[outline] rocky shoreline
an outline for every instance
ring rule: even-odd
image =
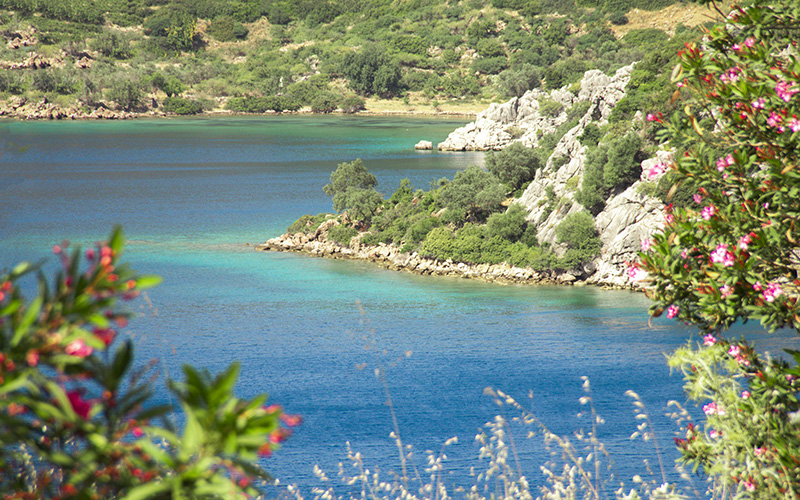
[[[449,260],[442,261],[421,256],[416,252],[403,252],[395,245],[380,244],[376,246],[365,245],[360,242],[360,235],[353,238],[349,245],[342,245],[327,238],[327,229],[339,223],[332,219],[322,225],[314,234],[297,233],[293,234],[286,233],[255,246],[257,251],[278,251],[300,253],[311,256],[335,259],[349,259],[370,262],[390,270],[410,272],[421,275],[458,277],[468,279],[474,279],[501,284],[554,285],[564,285],[577,286],[594,285],[612,289],[641,290],[636,285],[622,285],[612,282],[604,282],[594,279],[594,274],[577,276],[566,272],[545,271],[541,272],[504,263],[496,264],[471,264]]]

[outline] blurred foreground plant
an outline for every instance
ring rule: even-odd
[[[133,344],[116,332],[127,324],[129,314],[118,309],[118,300],[130,300],[161,281],[158,277],[137,274],[119,261],[125,238],[117,228],[108,240],[82,253],[79,248],[68,253],[67,244],[54,246],[53,251],[61,260],[61,268],[50,284],[40,267],[24,262],[0,277],[0,491],[8,498],[123,498],[133,500],[151,498],[234,498],[259,494],[256,482],[270,477],[255,461],[260,456],[269,456],[291,432],[285,426],[297,425],[299,417],[284,415],[279,405],[264,406],[266,395],[243,401],[232,394],[240,370],[236,363],[215,377],[185,365],[185,382],[167,381],[181,408],[186,423],[180,431],[166,417],[172,407],[152,405],[154,364],[133,369]],[[39,285],[32,300],[25,299],[19,283],[25,276],[36,273]]]
[[[704,426],[688,426],[677,443],[686,463],[707,474],[717,497],[800,498],[800,367],[800,353],[788,351],[794,363],[757,354],[748,343],[723,340],[717,336],[738,321],[758,320],[770,332],[782,327],[800,331],[800,128],[800,60],[797,41],[800,37],[800,11],[796,2],[757,0],[747,7],[734,7],[723,23],[710,30],[700,46],[688,43],[673,74],[686,105],[665,124],[658,113],[647,118],[662,125],[662,134],[677,154],[672,165],[656,165],[658,172],[670,167],[677,186],[687,181],[696,186],[695,207],[667,208],[665,228],[651,240],[644,242],[640,262],[630,274],[649,283],[648,295],[655,301],[650,313],[697,324],[706,334],[701,345],[690,345],[671,355],[670,365],[684,372],[688,397],[702,406],[707,419]]]

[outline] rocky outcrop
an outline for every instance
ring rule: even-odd
[[[539,137],[556,131],[567,120],[569,110],[577,103],[587,100],[592,105],[588,113],[596,120],[607,120],[612,108],[624,97],[624,89],[629,80],[633,65],[618,69],[613,76],[608,76],[597,70],[592,70],[585,73],[577,95],[564,88],[547,92],[537,89],[528,91],[521,97],[512,99],[502,104],[492,103],[489,108],[478,114],[475,121],[452,132],[447,139],[438,145],[438,149],[453,151],[478,150],[498,150],[517,140],[530,147],[537,147]],[[560,112],[553,113],[551,104],[550,109],[542,109],[542,103],[551,101],[563,107]]]
[[[415,146],[415,150],[431,150],[433,149],[433,145],[431,141],[420,140]]]
[[[376,246],[363,245],[360,241],[360,235],[354,237],[348,245],[342,245],[327,238],[328,229],[340,223],[334,219],[325,222],[312,234],[299,233],[287,234],[271,239],[255,248],[262,251],[287,251],[303,253],[314,256],[338,259],[355,259],[371,262],[391,270],[412,272],[420,275],[449,276],[503,283],[538,284],[566,283],[574,284],[575,278],[570,275],[557,276],[547,273],[540,273],[528,268],[521,268],[504,263],[492,265],[488,264],[469,264],[450,261],[441,261],[422,257],[417,253],[401,252],[399,248],[393,245],[380,244]]]
[[[587,148],[578,140],[588,123],[594,123],[600,127],[607,124],[612,111],[624,96],[633,65],[618,69],[614,75],[606,75],[596,69],[586,72],[576,95],[565,88],[547,93],[536,89],[502,104],[493,104],[472,123],[453,132],[438,148],[445,150],[499,150],[517,140],[529,147],[538,147],[538,138],[555,131],[567,122],[570,112],[578,103],[589,102],[588,109],[558,141],[544,168],[539,170],[520,198],[515,200],[528,210],[528,222],[536,225],[539,242],[549,244],[558,255],[564,251],[557,243],[555,229],[570,214],[585,210],[575,199],[585,170]],[[647,195],[647,187],[659,179],[647,175],[653,165],[670,161],[668,152],[659,152],[657,157],[644,162],[641,179],[621,192],[613,193],[595,220],[603,245],[599,259],[571,273],[589,283],[626,287],[636,287],[627,274],[628,263],[636,260],[642,241],[650,237],[663,222],[663,204],[657,199]],[[543,112],[543,103],[548,103],[549,110],[555,109],[553,102],[562,106],[560,113]]]
[[[0,117],[4,117],[30,120],[39,119],[130,119],[137,115],[123,111],[115,111],[101,106],[88,111],[79,103],[67,108],[49,102],[45,99],[31,102],[23,97],[14,97],[4,104],[0,104]]]

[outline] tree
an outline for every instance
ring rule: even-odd
[[[570,214],[556,227],[555,231],[557,243],[565,245],[567,249],[559,262],[559,267],[570,269],[580,266],[592,260],[598,256],[602,245],[599,235],[594,223],[594,219],[588,212],[582,211]]]
[[[368,95],[375,94],[386,96],[394,94],[398,89],[401,76],[399,66],[389,58],[382,46],[375,44],[371,44],[356,52],[351,52],[345,55],[342,62],[341,69],[342,73],[348,78],[350,87],[357,92]]]
[[[340,163],[335,170],[331,173],[330,182],[323,187],[323,191],[332,198],[334,210],[338,212],[349,210],[350,214],[354,219],[369,220],[380,205],[382,198],[374,188],[377,184],[377,178],[365,168],[361,159],[357,159],[351,162]]]
[[[521,142],[515,142],[498,152],[489,152],[485,159],[485,164],[490,173],[494,175],[504,183],[508,185],[509,189],[513,191],[519,188],[526,182],[532,180],[537,169],[541,168],[542,160],[538,149],[525,147]]]
[[[501,209],[501,203],[505,197],[505,192],[500,181],[497,177],[475,165],[471,165],[464,170],[458,172],[451,182],[442,187],[438,199],[441,204],[449,210],[466,211],[471,219],[484,221],[488,215]]]
[[[798,25],[796,3],[756,1],[748,8],[735,8],[720,26],[712,28],[702,46],[688,43],[673,74],[685,94],[684,110],[662,124],[662,116],[650,114],[648,119],[661,128],[676,152],[671,168],[679,180],[694,180],[696,206],[667,209],[667,223],[653,239],[644,242],[640,263],[631,269],[632,276],[646,281],[653,304],[650,312],[698,325],[705,334],[702,344],[691,344],[672,355],[670,364],[683,370],[690,399],[704,405],[705,425],[687,428],[685,438],[678,441],[685,462],[713,477],[719,490],[759,498],[796,498],[800,493],[800,433],[798,391],[800,353],[787,350],[792,362],[761,356],[745,341],[726,340],[721,333],[737,321],[758,320],[766,329],[790,328],[800,332],[800,175],[798,147],[800,136],[800,60],[797,54]]]
[[[52,249],[62,264],[51,284],[38,266],[24,262],[0,277],[0,356],[3,362],[0,383],[0,491],[12,498],[226,498],[264,494],[253,481],[268,479],[268,474],[254,462],[260,456],[268,456],[291,432],[282,425],[296,425],[300,418],[283,414],[278,405],[265,406],[266,395],[243,401],[232,394],[239,371],[236,363],[215,377],[185,365],[185,382],[169,380],[168,385],[186,420],[182,430],[177,429],[166,419],[160,424],[155,422],[174,410],[171,406],[153,406],[150,400],[154,390],[148,368],[133,370],[134,343],[117,330],[126,325],[130,315],[117,306],[119,299],[130,300],[161,280],[155,276],[138,275],[120,261],[124,238],[120,230],[114,230],[109,240],[83,252],[58,245]],[[39,286],[32,301],[23,296],[25,278],[38,273]]]

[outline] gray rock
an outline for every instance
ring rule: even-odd
[[[433,145],[431,141],[420,140],[415,146],[415,150],[431,150],[433,149]]]

